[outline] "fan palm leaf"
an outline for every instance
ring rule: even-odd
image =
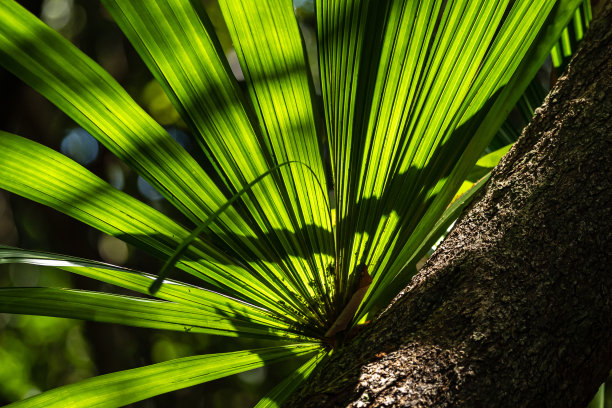
[[[54,406],[69,400],[77,406],[116,406],[296,356],[314,354],[301,368],[272,391],[259,406],[279,405],[326,357],[336,334],[371,316],[401,290],[416,270],[416,264],[485,182],[486,176],[449,207],[464,180],[485,175],[473,173],[475,164],[529,84],[583,1],[579,0],[418,0],[317,0],[315,5],[322,97],[318,98],[310,74],[310,68],[291,0],[219,1],[246,81],[245,93],[233,76],[211,24],[199,3],[187,0],[102,1],[184,119],[215,171],[209,174],[94,61],[12,0],[0,0],[0,63],[57,106],[151,184],[188,219],[185,226],[105,182],[75,162],[45,146],[10,133],[0,132],[0,187],[46,205],[167,260],[162,273],[155,275],[78,258],[0,246],[0,261],[49,265],[147,295],[150,288],[159,300],[53,288],[1,288],[0,311],[74,318],[159,329],[285,340],[296,344],[274,348],[185,358],[93,378],[17,402],[13,406]],[[174,266],[201,279],[209,290],[165,278]]]

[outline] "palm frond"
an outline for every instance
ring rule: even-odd
[[[0,136],[0,187],[12,191],[61,211],[104,232],[139,246],[160,257],[168,256],[189,236],[189,232],[161,213],[109,185],[70,159],[48,148],[27,139],[1,131]],[[229,294],[268,308],[280,315],[294,315],[281,305],[296,304],[284,286],[278,284],[279,292],[275,291],[226,254],[209,240],[205,242],[199,239],[189,247],[178,266],[182,269],[217,287],[221,287]]]
[[[258,402],[255,408],[276,408],[281,407],[288,398],[310,375],[321,361],[328,355],[328,351],[322,349],[317,355],[313,357],[301,366],[293,373],[280,383]]]
[[[185,358],[102,376],[47,392],[11,406],[117,406],[292,357],[318,353],[265,397],[258,406],[279,406],[329,353],[320,343],[354,297],[360,279],[373,277],[372,284],[361,288],[344,326],[362,321],[388,303],[416,272],[416,266],[488,179],[490,171],[517,136],[518,130],[504,120],[517,103],[521,118],[528,121],[544,90],[531,81],[551,51],[555,65],[574,50],[590,20],[588,0],[387,0],[315,0],[322,100],[316,96],[292,0],[219,0],[245,79],[245,93],[234,77],[209,20],[198,2],[187,0],[102,1],[192,131],[212,167],[206,170],[151,118],[105,70],[13,0],[0,0],[0,62],[68,115],[151,184],[188,219],[184,226],[114,187],[51,148],[0,130],[0,187],[43,204],[152,253],[166,262],[158,276],[86,259],[0,246],[0,263],[25,263],[52,266],[160,299],[53,288],[0,288],[0,311],[83,319],[158,329],[298,341],[298,345]],[[218,292],[166,279],[174,266],[195,276]],[[493,150],[477,161],[487,146]]]
[[[315,341],[315,337],[309,337],[289,319],[276,317],[273,313],[227,296],[184,283],[168,280],[156,295],[167,302],[154,301],[143,298],[125,297],[96,292],[88,292],[43,288],[0,288],[0,309],[4,312],[74,318],[111,323],[121,323],[134,326],[175,330],[181,330],[230,336],[244,336]],[[0,246],[0,263],[21,263],[54,267],[148,295],[148,289],[155,276],[141,272],[92,260],[4,246]]]
[[[284,169],[271,179],[262,180],[245,196],[244,203],[247,210],[241,213],[258,237],[239,244],[249,245],[255,259],[275,259],[275,263],[257,263],[270,282],[281,281],[301,302],[302,313],[316,315],[321,320],[329,308],[330,288],[323,272],[333,258],[334,250],[328,211],[327,189],[320,190],[316,184],[326,184],[316,136],[307,78],[295,16],[289,19],[287,12],[293,13],[290,1],[284,3],[287,7],[271,10],[269,5],[260,5],[258,10],[269,10],[262,15],[267,31],[284,41],[266,54],[260,49],[247,60],[260,65],[245,67],[247,76],[254,84],[251,104],[244,102],[204,13],[193,8],[193,1],[176,1],[147,2],[146,8],[117,1],[104,1],[106,6],[191,127],[229,191],[235,193],[278,164],[290,161],[307,161],[315,174],[297,166]],[[242,47],[232,31],[239,55],[243,57],[248,46]],[[257,40],[259,48],[264,44],[275,44],[265,36]],[[255,55],[269,57],[265,63],[254,60]],[[253,105],[260,121],[254,119]],[[240,7],[253,7],[243,1]],[[235,247],[236,243],[228,242],[229,249]],[[233,234],[245,234],[237,228]],[[242,42],[248,41],[248,37],[242,35]],[[273,69],[285,72],[267,72]]]
[[[46,408],[53,407],[62,408],[67,406],[88,408],[119,407],[157,395],[220,378],[317,351],[320,345],[301,344],[286,346],[217,354],[212,354],[182,358],[124,371],[103,375],[61,387],[9,405],[10,408],[26,407],[31,408],[42,407]]]

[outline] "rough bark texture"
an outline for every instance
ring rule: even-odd
[[[321,367],[287,406],[302,407],[426,406],[431,407],[464,406],[470,407],[569,406],[584,408],[612,367],[612,268],[611,264],[612,176],[612,5],[606,5],[565,76],[561,78],[515,146],[495,170],[488,185],[418,275],[380,318]]]

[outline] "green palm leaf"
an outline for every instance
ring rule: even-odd
[[[216,207],[214,203],[222,203],[225,199],[213,182],[187,153],[156,123],[143,111],[109,74],[61,36],[13,1],[3,0],[0,4],[0,53],[4,66],[47,98],[106,146],[112,152],[131,166],[154,186],[172,203],[192,218],[202,217]]]
[[[167,392],[191,386],[299,356],[316,351],[321,347],[315,343],[295,345],[226,353],[187,357],[147,366],[100,376],[55,389],[9,405],[10,408],[25,407],[31,408],[70,407],[96,408],[121,406]]]
[[[367,310],[370,296],[377,298],[376,288],[385,286],[399,274],[450,201],[480,154],[495,134],[543,62],[559,33],[569,22],[573,11],[581,2],[577,0],[561,2],[553,8],[554,2],[514,2],[505,16],[507,2],[489,2],[478,5],[483,9],[469,14],[473,20],[455,19],[452,10],[440,10],[442,19],[449,18],[448,25],[431,37],[433,48],[419,71],[436,69],[436,75],[427,75],[422,84],[414,84],[410,76],[405,79],[415,90],[414,112],[402,112],[413,122],[400,129],[404,147],[396,153],[397,160],[396,179],[400,173],[405,175],[396,189],[391,179],[391,198],[380,201],[386,206],[398,201],[407,205],[395,209],[397,221],[382,220],[384,227],[378,226],[381,245],[368,246],[369,239],[361,247],[372,252],[366,260],[375,261],[374,280],[360,310]],[[468,43],[479,49],[478,53],[464,61],[462,50]],[[481,27],[482,34],[478,36],[468,26]],[[448,52],[457,53],[455,58],[449,58]],[[397,189],[409,192],[400,195]],[[440,96],[432,97],[432,92],[437,92]],[[454,2],[449,7],[459,6]],[[536,35],[544,29],[543,35]],[[439,75],[446,71],[446,77]]]
[[[148,181],[189,220],[186,227],[115,188],[76,163],[46,147],[10,133],[0,132],[0,187],[46,205],[167,260],[158,276],[85,259],[0,246],[0,263],[19,262],[52,266],[148,295],[150,286],[159,300],[62,289],[40,288],[0,288],[0,311],[85,319],[159,329],[304,341],[299,345],[186,358],[103,376],[53,390],[18,403],[13,406],[117,406],[296,356],[319,352],[265,397],[258,406],[279,406],[329,353],[318,342],[351,300],[363,270],[374,278],[353,318],[352,325],[377,311],[398,293],[416,271],[416,265],[485,183],[490,169],[506,150],[498,150],[476,162],[521,96],[525,118],[535,99],[526,89],[554,45],[553,58],[572,52],[575,44],[566,27],[573,20],[577,40],[590,19],[588,4],[582,0],[418,0],[316,0],[318,55],[321,71],[322,107],[315,93],[291,0],[219,1],[247,83],[245,94],[234,79],[211,24],[198,2],[187,0],[102,1],[189,126],[216,173],[209,174],[96,63],[12,0],[0,0],[0,63],[56,105]],[[174,265],[218,289],[220,293],[164,278]],[[453,202],[461,183],[484,177]]]
[[[153,294],[158,290],[162,282],[169,272],[169,271],[185,252],[191,243],[225,211],[236,201],[249,192],[266,177],[273,174],[285,166],[296,164],[302,165],[312,172],[311,168],[303,163],[294,161],[290,161],[278,165],[269,170],[252,181],[248,185],[238,192],[222,206],[212,215],[194,229],[188,237],[184,239],[171,256],[165,262],[155,282],[151,285],[150,292]],[[323,191],[321,185],[317,183],[320,191]],[[331,212],[329,214],[331,220]]]
[[[290,161],[308,161],[316,176],[297,166],[284,169],[272,179],[259,182],[244,200],[250,225],[257,234],[256,244],[249,242],[255,258],[281,260],[273,265],[266,265],[274,279],[294,290],[296,299],[302,299],[304,314],[316,313],[321,321],[329,304],[330,288],[323,272],[332,259],[334,251],[328,212],[327,190],[320,191],[318,184],[326,184],[316,137],[303,62],[295,69],[304,71],[284,79],[284,72],[274,73],[275,78],[267,83],[255,77],[272,73],[254,69],[250,71],[259,85],[255,90],[254,99],[265,105],[256,105],[261,124],[249,117],[250,108],[246,108],[238,89],[204,14],[194,9],[191,1],[147,1],[140,7],[132,3],[108,0],[104,3],[192,129],[226,186],[233,194],[278,164]],[[293,41],[284,40],[282,50],[288,50],[284,45],[292,43],[300,47],[288,56],[277,53],[270,58],[267,68],[284,67],[289,57],[295,60],[302,49],[294,17],[292,30],[284,30],[293,34]],[[300,111],[280,111],[288,99],[299,101]],[[283,18],[287,21],[286,6],[280,13],[275,10],[268,24]]]
[[[553,66],[559,69],[563,69],[568,62],[573,53],[578,42],[582,40],[584,33],[589,26],[592,16],[591,4],[589,0],[582,1],[581,7],[575,9],[572,21],[571,28],[568,26],[563,29],[560,39],[553,47],[551,51],[551,54]]]
[[[171,137],[136,105],[122,88],[102,69],[59,35],[12,1],[5,0],[0,5],[0,18],[6,22],[0,29],[0,53],[6,66],[53,102],[109,148],[112,152],[132,166],[193,221],[203,221],[227,200],[211,179]],[[234,256],[256,260],[248,263],[255,270],[241,275],[247,280],[255,276],[266,285],[287,293],[283,302],[311,319],[316,318],[318,310],[319,326],[324,324],[311,290],[300,277],[305,269],[301,257],[289,257],[286,252],[278,253],[276,244],[263,245],[259,238],[271,230],[282,232],[285,236],[275,241],[281,243],[294,241],[293,234],[283,232],[290,223],[277,221],[270,224],[262,231],[254,222],[250,226],[233,208],[220,215],[218,222],[211,227],[224,252],[233,252]],[[278,216],[282,201],[265,201],[266,212]],[[301,254],[300,245],[294,246],[288,253]],[[248,292],[250,286],[263,286],[255,282],[241,287]],[[303,267],[298,268],[292,261],[288,266],[282,262],[292,259]],[[225,281],[221,287],[237,292],[236,285],[232,290]],[[255,169],[264,172],[268,168],[262,165]],[[273,259],[281,259],[281,263],[265,262]],[[251,162],[249,155],[241,165]],[[272,191],[268,188],[263,194],[267,196]]]
[[[248,87],[249,96],[256,113],[266,145],[277,163],[297,160],[309,163],[316,178],[298,166],[281,173],[283,188],[294,209],[292,223],[297,226],[296,232],[304,249],[318,256],[306,271],[313,272],[300,277],[324,293],[324,300],[329,301],[333,296],[333,285],[329,284],[324,272],[327,266],[334,261],[335,250],[331,230],[331,223],[327,215],[328,204],[327,189],[321,195],[317,193],[317,179],[325,185],[325,172],[321,154],[323,147],[319,140],[310,76],[310,72],[291,0],[250,0],[237,2],[222,0],[220,4],[232,38]]]
[[[294,338],[297,336],[281,332],[259,324],[252,324],[247,320],[230,319],[219,313],[205,313],[200,309],[173,303],[125,296],[121,296],[102,293],[48,288],[0,288],[0,310],[7,313],[26,314],[79,319],[107,323],[115,323],[138,327],[221,335],[234,337],[241,336],[281,338],[285,337]]]
[[[277,408],[282,406],[286,400],[299,386],[303,382],[307,379],[321,361],[328,355],[327,351],[323,350],[313,357],[295,371],[288,377],[280,383],[258,402],[255,408]]]
[[[240,334],[248,336],[315,340],[297,332],[291,323],[274,317],[270,312],[220,294],[175,281],[166,281],[162,289],[156,296],[169,302],[152,301],[142,298],[119,297],[103,293],[71,291],[44,288],[16,289],[0,288],[0,309],[4,312],[75,318],[96,321],[121,323],[134,326],[180,330],[235,336]],[[0,263],[22,263],[55,267],[145,294],[155,276],[105,263],[67,256],[0,246]],[[162,319],[174,316],[174,321]]]
[[[111,186],[68,158],[41,145],[15,135],[0,131],[0,187],[4,188],[59,210],[102,231],[142,247],[159,256],[169,255],[190,233],[162,214]],[[278,293],[273,290],[249,271],[240,266],[212,243],[198,240],[189,249],[178,266],[212,284],[222,288],[231,294],[275,311],[280,315],[288,315],[281,305],[295,303],[284,286],[278,285]]]

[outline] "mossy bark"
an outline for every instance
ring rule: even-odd
[[[595,21],[580,50],[517,143],[497,167],[488,184],[422,270],[380,318],[333,355],[286,405],[291,407],[382,406],[473,407],[566,406],[585,407],[612,367],[612,148],[612,5],[608,3]]]

